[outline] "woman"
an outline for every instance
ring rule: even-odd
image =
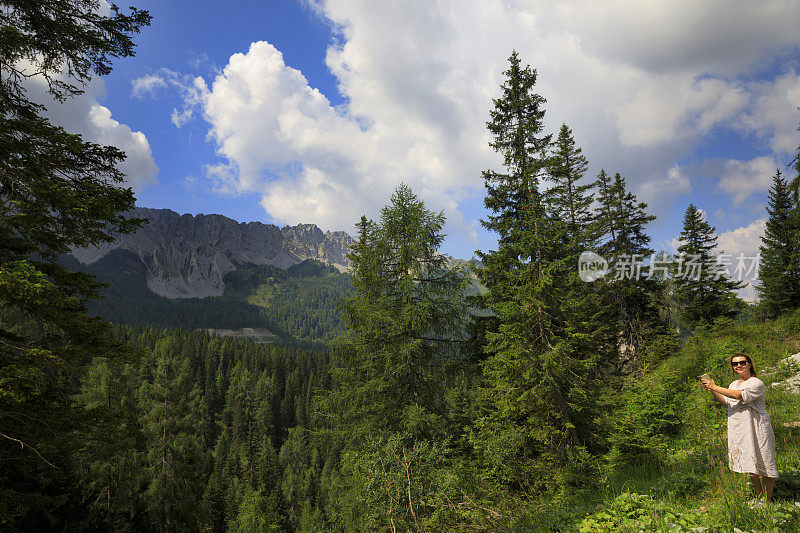
[[[765,385],[757,376],[752,361],[748,355],[736,353],[730,359],[731,366],[738,379],[730,384],[729,389],[716,385],[712,379],[702,379],[702,387],[712,392],[716,400],[728,407],[728,435],[729,467],[733,472],[749,473],[758,498],[763,497],[764,502],[769,503],[778,474],[775,461],[775,439],[771,423],[765,406]]]

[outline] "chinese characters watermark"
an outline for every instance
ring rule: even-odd
[[[757,277],[761,254],[747,255],[741,252],[737,255],[724,253],[716,255],[714,262],[703,265],[701,254],[679,254],[671,257],[662,252],[645,256],[641,254],[622,254],[606,259],[593,251],[585,251],[580,254],[578,261],[578,270],[580,279],[585,282],[592,282],[609,276],[610,280],[653,279],[718,280],[725,276],[735,281],[742,281]]]

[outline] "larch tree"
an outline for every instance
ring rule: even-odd
[[[378,224],[363,217],[357,226],[358,239],[348,256],[356,296],[343,300],[343,314],[347,328],[342,351],[346,356],[340,369],[340,398],[359,425],[358,435],[376,428],[398,432],[414,424],[413,419],[418,416],[423,418],[436,412],[438,390],[432,373],[445,356],[457,353],[463,335],[465,318],[464,291],[467,280],[462,269],[448,266],[448,258],[439,252],[443,239],[444,214],[429,211],[407,185],[399,185],[391,196],[390,203],[381,210]]]

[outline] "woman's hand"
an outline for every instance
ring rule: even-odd
[[[702,387],[706,390],[712,391],[713,393],[713,387],[717,386],[716,385],[713,379],[705,379],[701,380]]]
[[[710,379],[701,379],[701,386],[706,390],[710,391],[714,397],[716,401],[725,406],[727,406],[727,401],[724,395],[720,393],[720,390],[728,390],[726,389],[722,389],[715,384],[714,380],[709,378]]]

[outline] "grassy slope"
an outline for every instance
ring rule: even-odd
[[[566,531],[701,531],[695,527],[706,527],[708,531],[800,531],[800,486],[800,427],[787,427],[787,423],[800,421],[800,395],[770,385],[791,375],[789,370],[775,367],[780,360],[800,351],[800,315],[799,311],[768,323],[723,325],[694,335],[680,351],[654,368],[642,379],[630,384],[621,397],[614,415],[619,430],[610,438],[616,445],[602,466],[599,486],[584,494],[568,496],[547,506],[538,516],[536,529],[548,527]],[[727,386],[734,378],[729,367],[729,355],[738,350],[751,355],[761,378],[767,386],[767,406],[775,432],[778,470],[782,477],[777,484],[774,505],[752,509],[746,503],[752,494],[745,475],[729,472],[727,463],[726,412],[707,391],[702,390],[696,377],[707,370],[720,385]],[[644,411],[639,418],[632,410]],[[633,419],[634,425],[626,424],[625,419]]]

